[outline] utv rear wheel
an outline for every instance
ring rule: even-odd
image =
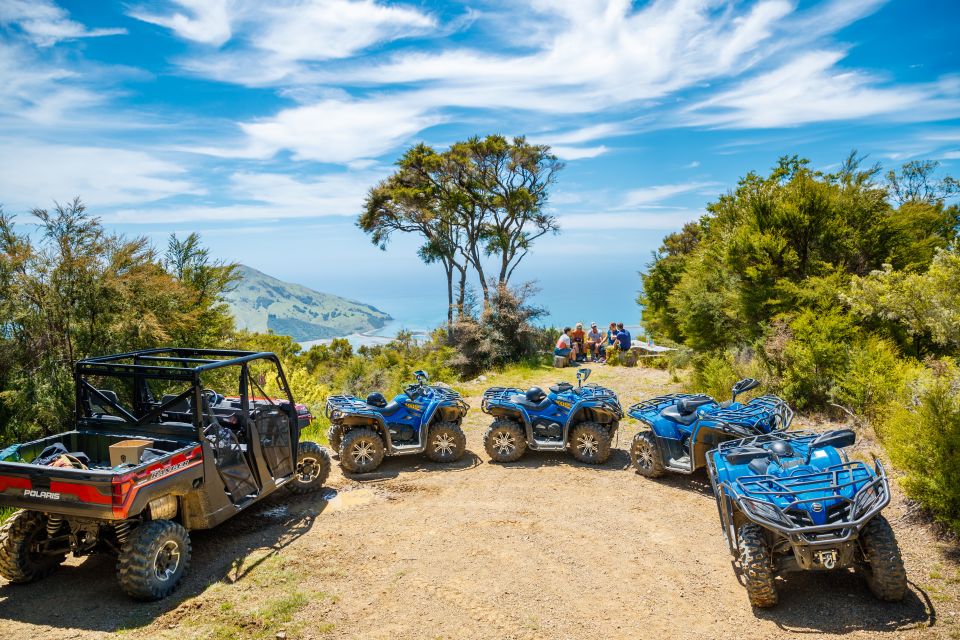
[[[863,563],[861,568],[870,589],[877,598],[887,601],[898,601],[903,599],[907,588],[907,580],[902,558],[894,532],[889,523],[882,515],[877,515],[862,530],[859,537]]]
[[[346,471],[354,473],[366,473],[371,472],[378,468],[384,457],[384,443],[379,434],[370,429],[361,428],[348,431],[344,436],[341,442],[340,453],[340,464]]]
[[[315,443],[310,441],[301,441],[298,446],[298,452],[295,479],[287,485],[294,494],[305,494],[319,491],[329,476],[331,466],[330,457],[326,450]]]
[[[338,456],[343,433],[342,425],[334,424],[330,426],[328,433],[328,441],[331,448]]]
[[[635,435],[630,452],[631,462],[639,474],[653,479],[664,475],[665,470],[656,437],[652,431],[642,431]]]
[[[506,419],[498,419],[491,424],[484,436],[484,446],[487,453],[493,461],[503,463],[517,461],[525,452],[527,443],[522,428],[516,422]]]
[[[38,512],[21,510],[14,513],[0,529],[0,576],[14,583],[26,583],[41,579],[53,573],[65,559],[65,554],[44,554],[37,549],[37,545],[48,539],[47,526],[47,517]]]
[[[158,600],[166,597],[176,589],[189,565],[191,556],[191,545],[188,532],[181,525],[169,520],[146,521],[135,529],[122,547],[118,562],[118,579],[121,589],[134,599],[146,601]]]
[[[466,444],[466,437],[460,426],[454,422],[436,422],[429,428],[426,453],[429,459],[437,462],[450,463],[458,460],[464,455]]]
[[[748,523],[741,526],[738,534],[739,560],[750,603],[755,607],[766,608],[776,605],[778,601],[773,570],[771,554],[761,527],[755,524]]]
[[[601,464],[607,460],[610,454],[611,446],[611,439],[609,433],[599,424],[591,422],[583,422],[578,424],[573,428],[569,444],[573,456],[579,461],[590,464]]]

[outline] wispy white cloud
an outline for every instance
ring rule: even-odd
[[[906,116],[913,120],[936,119],[960,112],[960,92],[952,79],[925,85],[883,86],[879,79],[860,71],[839,69],[837,64],[846,54],[836,51],[815,51],[802,54],[780,67],[745,80],[737,86],[694,104],[687,111],[687,125],[745,128],[762,128],[785,127],[823,121],[838,121],[875,116]]]
[[[0,0],[0,23],[14,25],[33,43],[41,47],[50,47],[63,40],[117,35],[128,33],[124,28],[108,28],[90,29],[81,23],[70,19],[68,12],[49,0]]]
[[[678,195],[700,192],[710,189],[714,189],[720,185],[714,182],[685,182],[685,183],[657,185],[630,190],[625,195],[622,202],[617,208],[622,209],[631,209],[646,205],[655,205],[665,202]]]
[[[0,174],[0,191],[7,209],[15,212],[48,205],[54,201],[63,201],[79,196],[92,208],[152,202],[179,195],[202,195],[207,191],[192,179],[185,167],[140,151],[101,147],[85,147],[37,143],[26,140],[9,140],[0,145],[0,157],[4,158],[4,169]]]
[[[560,158],[566,160],[573,160],[595,158],[605,153],[609,150],[607,146],[601,145],[589,147],[580,147],[565,145],[553,145],[551,148],[554,154]]]
[[[345,164],[380,156],[425,128],[443,122],[444,116],[424,109],[402,97],[386,97],[382,99],[354,99],[347,96],[335,96],[307,105],[282,110],[273,117],[241,123],[240,127],[245,135],[244,145],[231,147],[196,147],[193,151],[221,157],[256,158],[271,158],[282,150],[290,150],[296,159]]]
[[[170,29],[180,37],[191,41],[219,46],[228,41],[232,34],[230,7],[230,0],[171,0],[170,4],[181,8],[166,14],[157,13],[144,7],[131,8],[130,15],[136,19]]]
[[[169,0],[174,7],[171,12],[157,13],[154,8],[137,7],[130,11],[131,17],[168,28],[181,38],[202,45],[210,45],[181,60],[183,67],[194,73],[223,81],[251,85],[272,84],[293,78],[308,69],[306,64],[350,57],[372,45],[430,32],[438,25],[433,17],[413,7],[368,0],[278,0],[267,2],[256,0]],[[232,46],[221,49],[229,41]]]

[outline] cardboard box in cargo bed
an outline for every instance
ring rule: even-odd
[[[129,439],[110,445],[109,450],[111,466],[115,467],[127,463],[136,465],[139,464],[144,448],[152,447],[154,443],[152,440],[134,439]]]

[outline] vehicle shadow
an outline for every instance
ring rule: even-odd
[[[97,554],[81,560],[69,562],[48,578],[26,585],[0,584],[0,627],[6,620],[58,629],[112,632],[143,627],[218,582],[234,583],[243,581],[258,566],[310,531],[337,492],[326,488],[320,495],[272,497],[211,530],[191,532],[193,552],[190,567],[179,588],[170,596],[158,602],[137,602],[126,596],[116,582],[116,559],[108,554]],[[256,551],[257,559],[251,562],[247,559]]]
[[[424,454],[416,455],[392,456],[385,458],[382,464],[375,471],[363,474],[347,472],[340,467],[344,477],[352,481],[363,483],[369,483],[395,479],[404,474],[420,472],[461,472],[468,471],[480,466],[484,461],[476,454],[468,449],[460,460],[452,463],[441,463],[430,461]]]
[[[901,602],[883,602],[873,596],[862,577],[852,571],[827,573],[797,572],[778,579],[779,605],[769,609],[754,609],[755,616],[773,622],[781,629],[792,633],[823,634],[845,634],[859,631],[894,632],[910,629],[933,627],[937,619],[936,610],[928,594],[911,581],[906,595]]]
[[[702,468],[689,475],[680,473],[667,472],[664,476],[652,479],[646,479],[650,482],[655,482],[671,488],[689,492],[708,497],[713,500],[714,493],[709,478],[705,469]]]
[[[612,449],[609,458],[602,464],[597,465],[589,464],[579,461],[570,453],[557,451],[534,451],[528,450],[517,462],[503,463],[488,462],[506,469],[527,469],[557,466],[577,467],[583,469],[610,472],[622,472],[630,466],[629,452],[621,449]]]

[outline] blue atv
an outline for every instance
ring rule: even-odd
[[[720,403],[709,396],[698,394],[671,394],[657,397],[631,405],[628,415],[651,427],[636,434],[631,447],[631,462],[639,474],[652,478],[660,477],[667,471],[690,474],[705,465],[707,452],[724,441],[785,430],[789,427],[794,413],[784,401],[773,395],[764,395],[744,403],[737,402],[738,395],[757,387],[760,382],[750,377],[736,383],[732,389],[732,399]]]
[[[432,461],[448,463],[459,460],[465,452],[466,438],[460,424],[470,407],[457,392],[445,387],[427,384],[428,376],[424,371],[415,371],[416,382],[406,386],[405,391],[388,403],[380,392],[370,393],[364,401],[354,396],[340,395],[328,397],[325,413],[331,424],[328,436],[331,447],[338,451],[341,467],[346,471],[354,473],[367,473],[377,469],[386,455],[392,456],[425,453]]]
[[[578,386],[574,387],[570,382],[560,382],[550,387],[547,394],[537,386],[525,391],[517,388],[492,387],[485,392],[481,406],[483,411],[495,418],[484,436],[484,446],[491,459],[496,462],[514,462],[524,454],[527,448],[539,451],[564,451],[569,449],[575,458],[588,464],[600,464],[606,461],[610,454],[612,438],[624,413],[613,390],[596,385],[583,385],[590,374],[590,369],[580,369],[577,373]]]
[[[769,608],[778,602],[775,576],[792,571],[825,571],[854,567],[863,574],[874,596],[887,601],[900,601],[906,592],[907,578],[896,538],[890,524],[880,513],[890,500],[889,484],[883,467],[878,460],[871,466],[859,461],[850,461],[843,449],[855,443],[855,433],[847,428],[824,433],[798,432],[764,435],[721,443],[708,457],[708,471],[717,502],[721,524],[731,553],[737,559],[752,606]]]

